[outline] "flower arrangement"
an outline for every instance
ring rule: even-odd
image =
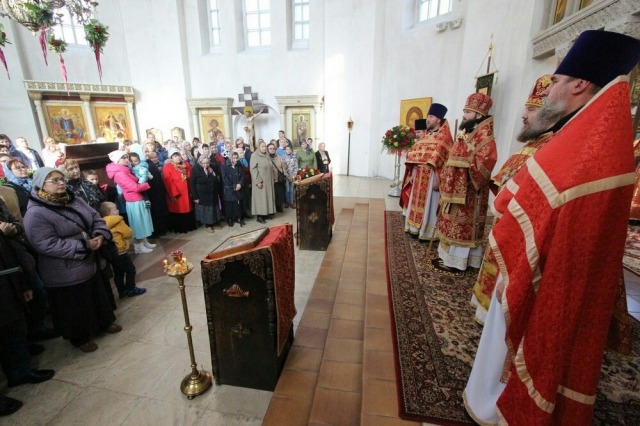
[[[61,54],[66,51],[67,43],[62,39],[58,39],[52,34],[50,34],[47,40],[48,44],[48,49],[58,54],[60,62],[63,77],[68,94],[69,94],[68,82],[67,77],[67,72],[64,60]]]
[[[0,25],[0,59],[4,65],[8,77],[10,80],[10,77],[6,61],[6,59],[2,50],[1,47],[3,47],[7,44],[11,44],[8,40],[5,32],[3,31],[4,27],[1,23]]]
[[[84,25],[85,34],[85,38],[94,51],[98,68],[101,83],[102,73],[100,58],[100,54],[103,52],[103,48],[108,40],[109,36],[108,27],[104,25],[95,19],[91,19],[88,24]]]
[[[53,11],[50,4],[46,2],[41,3],[43,4],[29,3],[24,2],[24,7],[26,10],[26,15],[29,22],[28,28],[35,34],[35,33],[39,27],[40,33],[39,40],[46,66],[48,64],[47,57],[46,34],[46,30],[56,24]]]
[[[322,174],[319,169],[315,169],[308,166],[299,169],[297,176],[298,180],[302,180],[315,176]]]
[[[386,132],[382,139],[383,150],[387,150],[389,153],[401,155],[402,151],[409,149],[416,143],[414,128],[404,125],[396,126]]]

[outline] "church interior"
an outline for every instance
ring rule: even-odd
[[[93,424],[108,425],[259,425],[347,425],[474,424],[463,415],[461,393],[468,378],[482,329],[469,302],[478,267],[442,278],[434,288],[424,283],[436,274],[428,266],[434,247],[403,232],[400,190],[407,158],[380,144],[388,129],[426,119],[430,104],[445,104],[452,134],[457,133],[469,95],[478,92],[491,97],[496,159],[494,175],[523,144],[517,140],[526,100],[539,77],[554,72],[583,30],[605,30],[640,39],[640,3],[636,0],[368,0],[154,0],[56,1],[62,4],[82,3],[92,9],[93,31],[108,36],[102,47],[85,40],[85,30],[64,5],[45,37],[39,27],[26,28],[7,8],[48,2],[9,0],[0,2],[0,53],[0,134],[28,140],[29,146],[40,152],[48,135],[61,145],[83,147],[86,158],[107,157],[99,142],[145,141],[151,133],[161,144],[167,140],[192,141],[277,140],[281,129],[298,150],[301,139],[312,138],[314,149],[323,143],[331,156],[331,239],[325,251],[300,247],[300,205],[277,214],[266,226],[293,225],[295,279],[293,337],[275,389],[268,390],[214,383],[208,391],[189,400],[181,391],[181,380],[193,370],[185,330],[183,303],[176,279],[164,273],[163,264],[177,249],[193,262],[193,270],[184,280],[196,368],[216,372],[211,303],[202,291],[206,272],[200,262],[229,238],[264,227],[253,219],[244,227],[223,225],[210,234],[204,226],[185,234],[169,233],[152,241],[159,246],[150,254],[130,254],[138,272],[136,285],[148,289],[145,295],[120,299],[114,312],[122,332],[97,336],[98,351],[85,354],[61,338],[40,342],[47,350],[32,359],[32,368],[56,370],[54,378],[43,383],[9,387],[5,376],[0,374],[0,394],[23,401],[24,407],[0,420],[0,424],[41,425]],[[623,280],[633,351],[623,358],[607,351],[602,376],[611,375],[606,392],[598,393],[593,424],[639,424],[640,412],[640,228],[625,249]],[[415,383],[402,362],[396,344],[400,340],[417,358],[429,351],[401,329],[428,322],[433,331],[418,333],[428,341],[445,341],[430,358],[432,374],[416,368]],[[414,319],[399,315],[398,299],[391,298],[393,278],[419,305],[431,298],[456,309],[414,308]],[[630,108],[637,140],[639,127],[640,75],[637,68],[630,74]],[[398,240],[410,256],[403,267],[389,244]],[[447,318],[465,320],[447,333],[437,334]],[[447,402],[427,411],[423,405],[435,400]],[[418,382],[427,376],[440,384],[430,387]],[[63,40],[65,49],[59,53],[50,40]],[[245,114],[249,106],[253,114],[251,124]]]

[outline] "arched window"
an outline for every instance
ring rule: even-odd
[[[211,46],[220,46],[221,43],[220,38],[220,32],[219,1],[217,0],[209,0],[209,18],[210,18],[209,22]]]
[[[271,43],[270,0],[245,0],[245,12],[246,46],[250,48],[270,47]]]

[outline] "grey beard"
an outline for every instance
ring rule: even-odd
[[[516,140],[520,142],[527,142],[538,137],[546,131],[550,126],[542,125],[540,121],[537,120],[532,123],[531,121],[528,126],[524,126],[520,131],[516,137]]]
[[[543,104],[534,122],[530,124],[529,131],[540,134],[550,128],[569,112],[566,100],[560,99],[554,104],[548,104],[545,97]]]

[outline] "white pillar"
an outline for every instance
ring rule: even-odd
[[[93,119],[90,102],[92,96],[88,94],[83,94],[79,96],[83,102],[83,106],[89,132],[90,138],[92,140],[97,140],[96,128]]]
[[[38,144],[41,150],[44,147],[42,139],[46,136],[49,136],[46,124],[46,121],[42,107],[42,93],[38,92],[28,92],[29,98],[33,101],[35,106],[39,124],[40,130],[40,140]]]
[[[193,135],[198,137],[200,138],[202,143],[207,143],[206,138],[205,140],[205,135],[202,134],[202,130],[200,125],[200,121],[198,115],[198,113],[196,108],[191,108],[192,119],[193,125]]]
[[[229,138],[232,142],[234,145],[234,141],[237,136],[233,134],[232,120],[229,108],[225,108],[227,109],[223,109],[223,119],[225,123],[226,131],[226,138]],[[247,143],[247,141],[244,142]]]
[[[314,110],[316,119],[316,139],[326,143],[324,140],[324,112],[322,108],[318,106],[314,106]],[[316,144],[313,145],[317,148]]]
[[[132,132],[132,138],[137,141],[141,143],[138,129],[133,107],[134,101],[134,96],[125,96],[124,99],[127,104],[127,109],[129,117],[130,123],[129,122]],[[146,133],[145,136],[146,139]]]

